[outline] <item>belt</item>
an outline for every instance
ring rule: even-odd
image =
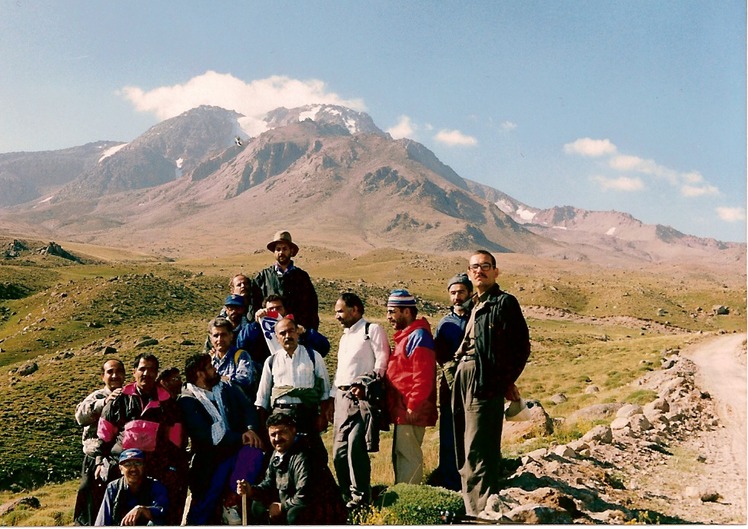
[[[273,408],[286,409],[295,409],[302,406],[302,404],[300,403],[276,403],[273,407]]]
[[[474,361],[475,359],[475,355],[473,354],[469,355],[463,355],[460,360],[464,362]]]

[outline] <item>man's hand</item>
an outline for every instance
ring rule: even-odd
[[[514,383],[509,386],[505,392],[504,397],[506,400],[513,401],[520,401],[521,397],[520,393],[516,385]]]
[[[364,400],[365,398],[365,391],[363,387],[359,385],[353,385],[350,390],[351,394],[357,399],[360,400]]]
[[[122,392],[122,388],[118,388],[114,390],[106,397],[105,402],[105,404],[110,402],[112,401],[119,396]]]
[[[254,488],[247,481],[242,479],[237,481],[236,493],[240,495],[247,495],[247,497],[252,498],[255,493]]]
[[[248,445],[255,448],[262,449],[264,444],[262,440],[258,434],[252,430],[248,430],[242,434],[242,445]]]
[[[259,324],[261,324],[262,320],[266,315],[267,317],[267,312],[268,312],[266,308],[260,308],[255,314],[255,321]]]
[[[269,505],[269,515],[272,520],[278,520],[282,515],[282,506],[280,502],[274,502]]]
[[[141,516],[148,520],[152,520],[152,515],[150,510],[144,506],[136,506],[127,513],[123,518],[120,525],[127,526],[133,526],[139,523]]]

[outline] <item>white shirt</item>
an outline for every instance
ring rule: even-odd
[[[369,338],[366,337],[366,321],[362,318],[349,328],[345,328],[340,339],[338,354],[338,361],[335,379],[335,387],[348,386],[358,377],[368,372],[375,371],[381,378],[385,374],[390,353],[390,345],[385,331],[379,324],[369,323]]]
[[[321,397],[322,402],[330,397],[330,382],[324,360],[317,351],[311,351],[315,359],[313,363],[305,347],[299,344],[292,357],[283,348],[265,360],[256,398],[255,404],[268,410],[272,410],[271,396],[273,386],[289,386],[297,388],[313,388],[315,384],[315,378],[321,378],[323,382],[323,393]],[[284,396],[278,398],[275,402],[283,404],[297,404],[302,402],[298,397]],[[272,372],[270,366],[272,358]]]

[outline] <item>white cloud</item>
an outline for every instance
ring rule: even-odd
[[[154,113],[161,120],[168,119],[200,105],[212,105],[236,111],[247,117],[241,123],[249,135],[256,135],[267,129],[261,118],[269,111],[282,106],[292,108],[315,103],[337,104],[361,111],[366,110],[363,101],[359,99],[345,99],[330,91],[324,82],[316,79],[304,80],[293,79],[285,76],[272,76],[268,78],[246,82],[231,75],[208,71],[203,74],[192,78],[183,84],[160,87],[146,91],[139,87],[131,86],[123,87],[118,93],[133,104],[137,111]]]
[[[515,123],[507,120],[501,123],[501,128],[506,131],[511,131],[517,128],[518,125]]]
[[[708,195],[719,195],[719,190],[717,187],[707,184],[700,186],[687,185],[682,185],[680,189],[682,196],[689,197],[696,197]]]
[[[568,154],[576,154],[587,157],[597,157],[605,155],[615,154],[617,150],[616,146],[608,139],[598,140],[587,138],[580,138],[571,143],[565,144],[564,147],[564,151]]]
[[[644,158],[634,155],[618,153],[617,147],[607,139],[599,140],[588,138],[580,138],[571,143],[565,144],[563,148],[565,153],[593,157],[608,156],[600,163],[605,163],[611,169],[619,172],[636,173],[666,182],[680,193],[682,197],[693,198],[705,196],[721,195],[719,188],[709,183],[699,171],[691,171],[681,172],[662,165],[653,160]],[[596,182],[602,190],[637,191],[646,188],[645,181],[637,176],[623,176],[615,178],[604,176],[592,176],[591,181]]]
[[[738,207],[717,207],[716,210],[719,217],[723,220],[727,222],[737,222],[746,220],[746,212],[744,208]]]
[[[393,138],[398,139],[407,137],[412,138],[416,129],[410,117],[406,115],[401,115],[399,119],[398,123],[392,127],[386,130]]]
[[[639,191],[645,188],[644,182],[639,177],[629,177],[623,176],[616,178],[609,178],[602,176],[593,176],[591,180],[598,183],[603,191],[612,190],[617,191],[632,192]]]
[[[476,138],[465,134],[457,130],[453,130],[441,129],[434,137],[435,141],[451,146],[473,146],[478,143]]]

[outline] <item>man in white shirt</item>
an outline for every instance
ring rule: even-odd
[[[275,325],[276,338],[284,349],[275,352],[265,360],[255,402],[263,423],[270,413],[289,413],[296,419],[298,432],[309,436],[311,444],[322,448],[326,462],[326,452],[319,433],[326,429],[327,425],[332,419],[333,410],[328,373],[323,359],[319,353],[298,343],[299,335],[297,325],[293,319],[285,317]]]
[[[370,501],[370,480],[371,468],[368,452],[376,452],[378,448],[378,426],[379,404],[376,397],[378,387],[383,398],[382,379],[386,371],[390,352],[390,346],[385,330],[379,325],[370,323],[363,319],[364,309],[361,299],[354,293],[344,293],[337,301],[335,307],[335,317],[344,327],[339,346],[337,367],[333,390],[335,401],[333,451],[334,465],[341,490],[346,498],[348,508],[353,509]]]

